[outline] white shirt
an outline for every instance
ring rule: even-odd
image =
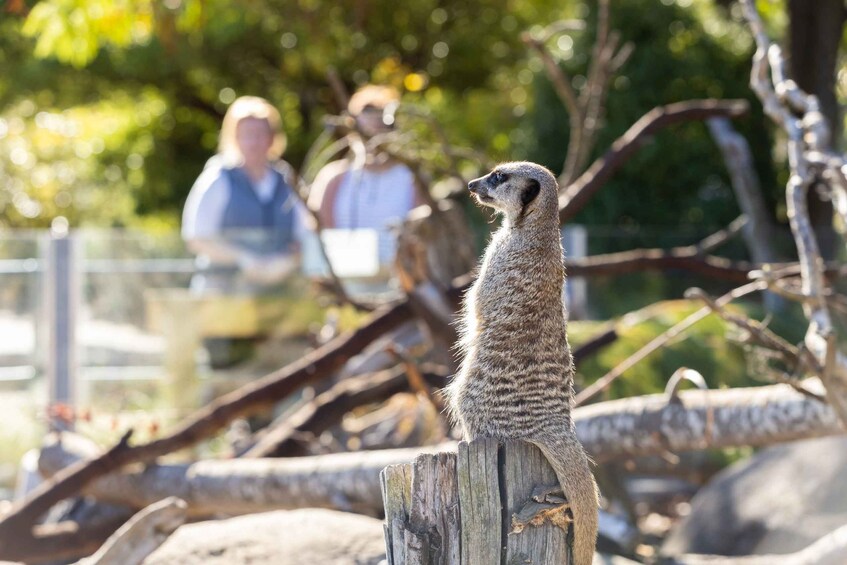
[[[414,178],[412,172],[402,163],[383,170],[356,169],[346,172],[339,185],[333,207],[333,215],[336,229],[372,229],[378,232],[378,256],[380,264],[387,264],[393,260],[396,250],[396,236],[391,232],[390,227],[399,224],[414,206],[415,194]]]
[[[357,169],[349,171],[342,178],[334,201],[333,212],[335,227],[348,229],[367,228],[386,230],[391,223],[399,223],[414,206],[415,189],[413,173],[404,165],[398,164],[383,170]]]

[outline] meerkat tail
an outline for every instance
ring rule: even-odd
[[[573,555],[573,565],[591,565],[594,557],[599,516],[599,502],[597,485],[589,467],[588,459],[581,445],[573,434],[566,434],[549,442],[546,438],[542,441],[531,440],[543,453],[555,471],[574,518]]]

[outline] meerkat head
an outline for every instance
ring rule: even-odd
[[[544,167],[531,162],[512,162],[498,165],[492,172],[469,183],[468,187],[479,203],[501,211],[511,223],[523,223],[527,221],[536,221],[542,217],[547,218],[554,214],[558,223],[558,185],[552,173]]]

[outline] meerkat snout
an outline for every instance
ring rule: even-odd
[[[549,192],[554,197],[557,192],[555,177],[547,170],[537,165],[523,162],[499,164],[493,171],[482,177],[470,181],[468,185],[469,190],[480,204],[491,207],[505,214],[507,218],[514,221],[528,215],[530,206],[542,192]],[[544,200],[555,200],[555,198],[547,198]]]

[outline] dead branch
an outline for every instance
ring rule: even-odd
[[[307,455],[309,452],[298,438],[306,434],[316,436],[340,422],[345,414],[361,406],[383,401],[398,393],[409,390],[409,382],[402,367],[395,368],[370,375],[345,379],[327,391],[307,402],[282,421],[273,423],[254,446],[242,456],[247,458],[268,457],[286,457]],[[447,375],[436,371],[431,367],[424,367],[422,375],[428,385],[439,389],[447,384]]]
[[[578,436],[591,456],[599,463],[617,458],[714,448],[766,445],[810,437],[817,437],[842,433],[837,416],[827,404],[799,393],[790,386],[781,384],[750,388],[679,392],[675,401],[664,395],[653,395],[603,402],[578,408],[575,413]],[[820,390],[820,383],[811,380],[804,385],[811,390]]]
[[[749,221],[747,216],[742,214],[731,222],[727,227],[708,236],[699,242],[696,246],[700,254],[705,254],[711,252],[727,243],[742,231]]]
[[[657,107],[647,113],[614,142],[608,151],[596,161],[572,183],[564,188],[559,200],[560,223],[565,223],[574,217],[588,202],[595,192],[605,185],[608,180],[637,150],[650,136],[671,125],[688,121],[703,120],[718,116],[737,117],[746,113],[750,107],[745,100],[724,100],[706,99],[704,100],[693,100]]]
[[[573,349],[572,354],[574,364],[578,367],[583,361],[596,353],[606,346],[616,341],[619,338],[616,327],[612,324],[608,329],[601,331],[577,347]]]
[[[578,408],[574,413],[578,437],[595,461],[601,463],[615,459],[714,448],[757,446],[842,433],[838,418],[828,405],[809,398],[783,384],[760,387],[705,391],[681,391],[673,399],[663,394],[615,400]],[[383,466],[411,461],[417,453],[455,449],[455,443],[423,448],[337,454],[291,459],[241,459],[222,461],[204,461],[188,465],[151,466],[140,473],[108,475],[86,485],[85,492],[99,499],[141,507],[167,496],[177,495],[188,502],[190,512],[196,514],[217,512],[234,513],[254,512],[264,508],[333,507],[372,513],[381,512],[382,504],[378,475]],[[60,449],[56,452],[44,454],[41,466],[54,468],[72,462],[76,456]],[[814,382],[805,385],[814,390]]]
[[[801,266],[802,292],[809,299],[804,304],[804,312],[810,323],[803,342],[825,369],[822,374],[828,400],[847,426],[847,358],[839,351],[829,352],[835,345],[835,330],[825,298],[825,283],[822,259],[808,213],[807,197],[808,189],[817,180],[812,156],[824,154],[837,161],[838,157],[829,152],[829,131],[816,97],[806,93],[785,75],[785,63],[780,47],[770,42],[754,3],[750,0],[743,0],[744,13],[755,38],[757,49],[754,55],[750,82],[761,101],[766,112],[787,134],[788,156],[791,173],[786,189],[787,211]],[[823,175],[832,194],[844,194],[843,167],[836,167],[829,176]]]
[[[341,109],[346,109],[348,105],[350,96],[335,67],[330,66],[327,70],[326,75],[328,84],[330,85],[336,98],[336,101]]]
[[[387,352],[398,360],[405,369],[405,373],[409,388],[413,392],[420,398],[424,398],[439,413],[443,411],[445,407],[441,397],[435,393],[434,388],[442,388],[446,382],[446,378],[441,386],[434,387],[430,385],[424,377],[418,362],[412,356],[409,351],[400,344],[393,343],[387,348]]]
[[[774,333],[761,323],[755,320],[728,312],[723,306],[719,304],[700,289],[694,288],[686,291],[686,298],[696,298],[703,301],[711,311],[726,321],[745,331],[747,335],[746,342],[768,349],[776,353],[779,358],[792,374],[806,373],[820,376],[823,369],[807,350],[796,347]],[[795,387],[800,393],[815,396],[812,392],[804,388],[801,381],[797,378],[780,378],[780,380]],[[818,400],[824,399],[817,396]]]
[[[628,43],[619,48],[620,34],[609,31],[609,0],[598,0],[596,34],[586,81],[577,94],[569,77],[545,43],[551,38],[563,32],[579,29],[570,22],[555,22],[537,34],[523,33],[521,39],[532,50],[538,54],[557,95],[567,110],[569,121],[569,139],[566,157],[558,182],[563,188],[571,183],[583,170],[586,162],[592,151],[605,114],[605,104],[611,79],[632,53],[634,46]]]
[[[6,553],[22,537],[30,537],[30,528],[54,503],[74,495],[95,478],[111,473],[130,463],[151,462],[160,456],[198,442],[212,436],[234,419],[267,407],[308,383],[317,381],[330,375],[377,337],[398,326],[412,316],[407,302],[403,302],[373,315],[365,325],[357,330],[342,335],[290,365],[216,400],[187,419],[172,434],[145,444],[129,447],[126,442],[129,436],[103,456],[92,461],[79,462],[41,485],[0,520],[0,559],[5,558]]]
[[[662,333],[589,386],[576,395],[575,405],[580,406],[607,388],[627,371],[653,352],[666,345],[712,312],[709,307],[703,307]],[[717,300],[717,304],[724,305],[737,298],[758,290],[762,290],[767,287],[760,281],[756,281],[733,290]]]
[[[101,477],[85,486],[83,492],[100,500],[142,508],[172,495],[186,501],[189,515],[197,517],[245,514],[280,509],[311,508],[332,508],[375,516],[379,515],[383,507],[378,476],[384,466],[409,462],[418,454],[456,448],[454,443],[425,447],[330,454],[310,457],[255,459],[207,460],[188,464],[151,465],[139,472],[117,473]],[[74,465],[78,456],[57,442],[43,450],[38,464],[43,473],[55,473],[65,465]]]
[[[639,249],[622,252],[596,255],[580,259],[565,258],[566,270],[570,276],[606,276],[648,271],[683,270],[706,276],[710,278],[744,283],[748,280],[748,272],[758,266],[742,261],[735,261],[712,255],[702,255],[697,245],[667,249]]]
[[[706,120],[707,125],[712,136],[721,152],[731,179],[731,183],[740,207],[745,217],[749,219],[743,230],[744,240],[754,262],[769,263],[777,260],[777,254],[773,247],[775,240],[775,228],[768,213],[761,190],[759,180],[753,165],[752,154],[745,138],[733,128],[730,120],[722,117]]]
[[[800,271],[798,263],[755,264],[744,261],[735,261],[713,255],[704,255],[703,245],[711,243],[705,240],[699,244],[665,249],[639,249],[621,252],[595,255],[579,259],[565,258],[565,265],[569,276],[607,276],[649,271],[680,270],[688,271],[714,279],[743,283],[753,278],[762,278],[768,280],[771,285],[773,280],[787,277],[798,276]],[[829,278],[838,278],[847,275],[847,266],[834,262],[826,266],[825,273]]]
[[[54,488],[50,481],[46,481],[38,486],[22,501],[17,502],[8,513],[4,515],[0,521],[0,559],[5,559],[6,549],[17,544],[31,542],[33,538],[32,528],[36,520],[55,503],[76,493],[79,489],[70,489],[59,484]],[[89,461],[81,462],[68,470],[67,473],[77,477],[80,482],[87,482],[109,470],[109,463],[122,453],[126,453],[129,438],[132,434],[131,429],[120,440],[116,445],[99,457]]]
[[[78,562],[77,565],[139,565],[154,551],[180,526],[185,522],[187,506],[184,501],[175,497],[169,497],[148,506],[136,514],[115,532],[95,554]]]

